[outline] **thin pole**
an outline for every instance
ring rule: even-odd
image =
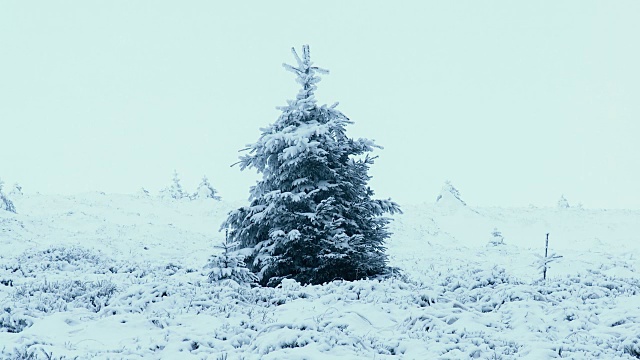
[[[543,280],[546,280],[546,274],[547,270],[546,261],[548,254],[548,247],[549,237],[549,233],[546,234],[545,251],[545,261],[543,271]]]

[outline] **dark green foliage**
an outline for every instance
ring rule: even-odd
[[[240,158],[240,169],[254,168],[264,176],[251,190],[250,205],[231,212],[223,227],[229,227],[232,241],[238,241],[243,248],[249,248],[248,261],[253,271],[258,273],[262,285],[275,286],[285,278],[291,278],[303,283],[319,284],[337,279],[354,280],[382,274],[386,269],[385,241],[390,235],[387,229],[388,220],[382,214],[400,212],[398,205],[390,200],[373,200],[374,192],[366,185],[370,177],[367,173],[375,158],[368,155],[377,146],[368,139],[351,139],[347,137],[345,127],[352,122],[333,106],[317,106],[314,93],[320,78],[315,74],[328,72],[311,65],[309,47],[304,46],[302,59],[293,51],[299,66],[284,65],[287,69],[295,73],[302,87],[296,99],[289,102],[276,122],[263,130],[257,143],[249,146],[250,153]]]

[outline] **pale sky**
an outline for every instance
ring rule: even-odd
[[[309,43],[315,64],[331,71],[318,86],[317,97],[321,104],[340,102],[339,109],[356,123],[347,129],[350,136],[371,138],[384,147],[370,173],[377,197],[390,197],[402,204],[434,201],[445,180],[450,179],[470,206],[554,206],[562,193],[572,204],[581,203],[590,208],[640,208],[640,124],[640,20],[640,1],[321,1],[7,1],[0,3],[0,177],[8,183],[20,182],[27,193],[136,192],[142,185],[154,193],[169,183],[176,168],[185,187],[193,191],[204,173],[227,200],[246,199],[258,175],[229,165],[237,161],[238,151],[259,138],[261,128],[277,120],[279,107],[298,93],[294,77],[280,66],[294,61],[289,49]]]

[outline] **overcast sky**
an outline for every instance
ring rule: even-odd
[[[434,201],[444,181],[450,179],[469,205],[528,206],[554,206],[562,193],[572,203],[594,208],[640,208],[640,46],[640,1],[319,1],[148,1],[3,1],[0,5],[0,175],[7,183],[21,182],[26,192],[69,193],[92,191],[131,193],[143,186],[154,192],[169,184],[175,168],[187,189],[193,190],[204,173],[225,199],[246,199],[257,174],[229,166],[237,160],[239,149],[259,139],[259,129],[277,120],[279,107],[298,93],[294,77],[280,66],[284,62],[293,63],[290,47],[309,43],[314,64],[332,71],[319,85],[316,95],[320,103],[340,102],[339,109],[356,123],[347,129],[350,136],[371,138],[384,147],[370,174],[374,177],[370,184],[379,197],[390,197],[402,204]]]

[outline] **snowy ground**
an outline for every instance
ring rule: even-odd
[[[390,265],[400,268],[402,275],[391,279],[332,283],[322,286],[301,286],[291,281],[276,289],[243,287],[234,283],[208,284],[203,266],[222,237],[217,228],[229,210],[239,205],[213,201],[173,202],[147,197],[93,193],[74,196],[25,196],[13,198],[18,214],[0,211],[0,358],[15,359],[362,359],[534,359],[561,358],[584,359],[640,358],[640,211],[539,208],[511,209],[466,207],[454,202],[405,206],[392,225],[394,234],[389,244]],[[564,257],[552,265],[545,282],[536,268],[536,254],[543,254],[545,233],[550,233],[550,250]],[[494,227],[503,233],[505,245],[489,245]]]

